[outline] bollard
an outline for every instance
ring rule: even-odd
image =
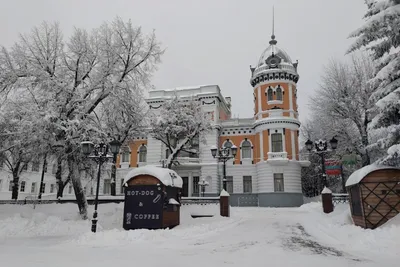
[[[332,192],[329,188],[325,187],[321,193],[323,212],[325,213],[329,213],[333,212],[334,208],[332,197]]]
[[[228,192],[224,190],[222,190],[220,194],[220,215],[224,217],[230,217],[230,213],[229,196],[230,196]]]

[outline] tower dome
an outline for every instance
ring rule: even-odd
[[[271,39],[268,46],[262,53],[256,66],[254,67],[250,67],[251,71],[251,85],[254,86],[259,83],[264,81],[284,79],[293,81],[297,83],[299,76],[297,72],[297,62],[293,63],[289,55],[282,49],[277,46],[277,42],[273,33]]]
[[[257,67],[268,64],[269,63],[267,63],[270,58],[276,57],[276,62],[280,61],[286,63],[292,64],[292,61],[288,54],[282,49],[280,49],[277,45],[277,40],[276,42],[275,37],[273,34],[271,41],[269,42],[270,44],[262,53],[258,62]]]

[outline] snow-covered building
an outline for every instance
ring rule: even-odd
[[[297,70],[297,62],[293,63],[288,54],[277,46],[277,42],[273,34],[268,46],[262,53],[256,66],[251,67],[250,83],[253,89],[254,103],[254,116],[250,118],[231,118],[231,99],[222,95],[220,87],[216,85],[208,85],[150,91],[146,101],[152,111],[156,112],[163,102],[177,94],[182,99],[197,99],[208,114],[213,126],[212,130],[205,135],[206,145],[201,142],[191,145],[198,148],[199,154],[192,154],[181,152],[178,158],[179,165],[174,170],[183,178],[183,197],[194,197],[202,195],[199,183],[205,180],[208,184],[205,192],[205,196],[218,196],[222,188],[223,164],[212,157],[210,150],[211,146],[238,146],[237,156],[226,163],[227,189],[231,196],[231,204],[242,206],[300,206],[303,201],[300,173],[303,166],[308,166],[309,162],[299,160],[299,123],[297,108],[297,82],[299,78]],[[118,158],[116,190],[117,194],[123,194],[123,180],[128,172],[134,168],[145,165],[161,165],[167,157],[167,149],[161,142],[149,136],[138,136],[122,149]],[[41,170],[41,165],[31,162],[26,171],[21,174],[20,199],[39,193]],[[41,189],[44,194],[56,195],[55,166],[50,165],[44,176],[45,187]],[[11,176],[0,167],[0,199],[11,199]],[[103,172],[100,190],[101,195],[111,195],[111,172],[107,169]],[[93,195],[95,185],[92,179],[85,179],[83,184],[87,195]],[[74,197],[72,185],[67,185],[64,191],[64,197]]]
[[[200,195],[199,183],[204,179],[210,184],[206,188],[206,196],[218,196],[222,188],[222,172],[223,165],[213,158],[210,151],[211,146],[238,146],[238,152],[235,158],[227,162],[227,189],[231,196],[232,205],[289,206],[300,206],[303,202],[300,173],[303,166],[308,166],[309,162],[299,160],[299,131],[300,123],[298,119],[297,104],[297,82],[299,78],[297,70],[297,62],[293,63],[288,54],[277,46],[277,42],[273,34],[268,47],[263,51],[256,66],[251,68],[251,76],[250,83],[253,88],[254,102],[254,118],[231,118],[231,98],[223,96],[218,85],[207,85],[165,90],[154,90],[149,92],[149,96],[146,101],[155,113],[165,100],[170,99],[176,94],[182,99],[196,99],[201,102],[204,111],[208,113],[214,129],[206,135],[207,144],[198,143],[199,155],[186,155],[182,154],[178,157],[179,165],[173,169],[183,178],[183,196],[191,197]],[[149,136],[133,140],[129,148],[124,148],[118,175],[122,180],[129,169],[146,164],[159,165],[167,158],[167,149],[163,143]]]

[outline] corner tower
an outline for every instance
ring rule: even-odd
[[[293,63],[288,54],[277,46],[277,41],[273,33],[269,45],[262,53],[256,66],[251,68],[251,84],[253,88],[254,98],[254,127],[259,146],[259,158],[256,162],[274,160],[277,164],[279,160],[287,162],[289,160],[294,161],[298,160],[298,150],[299,152],[298,138],[300,123],[298,119],[297,104],[297,84],[299,77],[297,70],[298,63]]]

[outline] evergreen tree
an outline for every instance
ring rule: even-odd
[[[369,133],[371,154],[376,156],[377,163],[387,165],[400,166],[400,46],[400,0],[385,0],[381,1],[365,0],[368,10],[364,17],[367,22],[361,27],[349,35],[357,39],[350,48],[348,53],[364,48],[371,51],[376,64],[376,73],[374,78],[369,81],[377,90],[371,95],[371,100],[376,104],[370,111],[373,118],[369,126],[371,130]]]

